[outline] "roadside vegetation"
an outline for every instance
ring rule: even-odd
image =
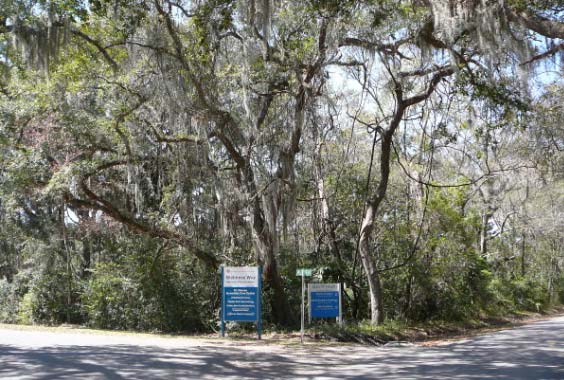
[[[68,324],[104,329],[181,333],[210,333],[218,330],[220,306],[220,266],[258,265],[264,269],[263,318],[267,331],[295,331],[299,326],[301,283],[295,269],[313,268],[311,281],[343,284],[344,330],[325,325],[310,333],[354,341],[428,334],[441,329],[476,328],[518,313],[541,313],[564,303],[564,108],[563,73],[564,8],[559,1],[417,1],[413,0],[203,1],[140,0],[134,1],[0,0],[0,323],[53,325]]]
[[[547,309],[542,312],[530,312],[506,313],[502,316],[492,317],[483,316],[477,319],[468,319],[461,321],[443,320],[429,321],[417,323],[411,322],[387,321],[377,327],[365,322],[357,324],[347,325],[340,327],[335,324],[325,324],[307,329],[307,340],[318,341],[343,342],[376,345],[414,343],[429,345],[450,340],[463,339],[477,335],[519,326],[530,323],[557,315],[562,315],[564,310],[561,306]]]

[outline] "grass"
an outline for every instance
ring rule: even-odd
[[[510,315],[493,317],[487,316],[477,319],[469,319],[462,321],[433,321],[422,323],[408,323],[400,321],[390,321],[378,326],[374,326],[367,321],[347,325],[341,328],[336,325],[321,325],[309,330],[310,336],[314,339],[378,345],[394,342],[427,342],[439,340],[458,339],[522,325],[528,323],[554,315],[564,314],[564,306],[553,308],[542,313],[526,312],[517,312]]]
[[[551,316],[564,314],[564,306],[553,308],[542,313],[526,312],[519,312],[506,316],[491,317],[485,316],[479,319],[470,319],[463,321],[434,321],[422,323],[408,323],[400,321],[390,321],[378,326],[371,325],[368,321],[364,321],[339,327],[335,324],[322,324],[306,329],[304,343],[310,346],[328,346],[354,343],[372,345],[380,345],[392,342],[404,342],[430,344],[442,340],[459,339],[521,325]],[[176,339],[192,339],[224,344],[267,345],[271,344],[289,346],[301,346],[300,331],[295,331],[267,329],[263,333],[263,340],[257,341],[255,330],[248,328],[241,328],[228,331],[225,339],[220,339],[218,333],[188,335],[106,330],[97,330],[74,325],[64,325],[56,327],[33,325],[16,325],[0,324],[0,329],[4,328],[33,331],[68,332],[86,334],[96,334]]]

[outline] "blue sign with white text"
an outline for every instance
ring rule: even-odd
[[[310,312],[312,318],[322,318],[339,317],[339,310],[340,306],[339,297],[339,292],[335,291],[310,291]]]
[[[224,287],[224,305],[225,309],[224,314],[225,321],[244,321],[253,322],[258,320],[258,288],[254,287]]]
[[[221,327],[221,337],[225,336],[226,321],[252,322],[256,323],[258,339],[261,339],[261,332],[262,328],[261,317],[261,278],[262,272],[260,267],[221,267],[222,284]]]

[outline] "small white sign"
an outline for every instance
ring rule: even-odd
[[[310,283],[308,284],[309,288],[309,292],[339,292],[340,288],[339,287],[340,284],[336,283]]]
[[[247,287],[251,287],[258,288],[259,284],[259,272],[258,267],[224,267],[224,273],[223,286],[226,288]]]

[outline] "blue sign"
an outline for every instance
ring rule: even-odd
[[[224,287],[224,295],[225,299],[224,303],[225,311],[224,317],[225,321],[244,321],[253,322],[257,320],[258,310],[258,295],[257,288],[235,287]]]
[[[256,322],[258,338],[261,339],[261,272],[260,267],[222,267],[222,299],[221,322],[221,335],[225,336],[225,321]]]
[[[341,314],[340,289],[340,284],[323,284],[309,283],[309,295],[310,317],[313,318],[330,318],[335,317],[340,318]]]

